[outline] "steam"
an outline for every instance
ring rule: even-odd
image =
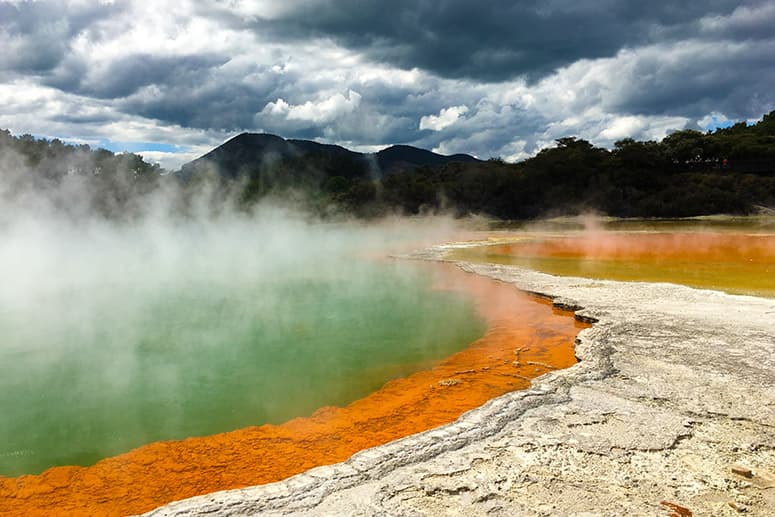
[[[426,293],[419,286],[429,283],[428,273],[407,262],[384,261],[389,253],[456,238],[461,224],[447,217],[406,218],[391,217],[368,223],[341,218],[322,222],[290,199],[267,199],[246,211],[234,194],[207,180],[186,191],[173,179],[138,197],[126,196],[120,191],[106,194],[91,183],[93,163],[81,162],[79,172],[51,182],[7,149],[0,153],[0,256],[0,404],[0,437],[14,437],[0,448],[0,475],[36,472],[49,465],[36,457],[60,453],[61,463],[88,463],[156,439],[180,438],[171,434],[182,418],[207,420],[209,414],[192,415],[190,408],[174,406],[155,422],[135,407],[95,408],[85,392],[128,393],[141,398],[151,389],[159,399],[172,400],[194,383],[206,387],[229,379],[215,376],[217,368],[228,371],[241,360],[230,356],[231,345],[250,336],[266,336],[270,325],[282,326],[298,341],[308,340],[320,330],[309,327],[324,318],[332,325],[366,325],[404,305],[418,314],[403,315],[399,321],[420,321],[430,304],[446,308],[457,322],[425,327],[418,339],[424,348],[402,364],[385,354],[385,369],[399,374],[436,347],[443,358],[451,344],[437,342],[432,334],[440,331],[453,340],[472,340],[478,324],[466,299]],[[81,428],[77,441],[60,411],[76,411],[98,420],[119,418],[123,422],[106,449]],[[232,406],[248,402],[270,415],[283,414],[279,397],[246,392],[244,401],[222,400],[216,404],[220,419],[231,419]],[[342,403],[347,397],[329,401],[317,399],[320,379],[299,377],[295,402],[311,413],[320,403]],[[167,342],[182,346],[183,356],[202,355],[214,370],[191,373],[192,362],[157,349],[148,362],[147,348],[161,348]],[[323,350],[320,356],[293,359],[325,363],[329,377],[350,375],[362,365],[329,363]],[[350,299],[349,315],[326,309],[325,304]],[[389,287],[394,291],[372,300],[363,294]],[[299,318],[293,311],[316,311],[318,320]],[[41,451],[39,443],[47,443],[73,450]],[[125,171],[127,193],[134,188],[131,169]],[[292,305],[285,299],[289,289],[296,293]],[[395,339],[404,339],[409,329],[401,329]],[[249,425],[234,416],[233,426]],[[95,442],[94,449],[82,449],[89,440]],[[371,304],[364,313],[357,304]],[[364,384],[379,382],[379,374]],[[269,340],[274,348],[287,345]]]

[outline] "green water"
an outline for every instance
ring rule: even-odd
[[[133,282],[131,278],[81,285],[57,284],[56,289],[40,289],[33,300],[0,310],[0,410],[0,475],[36,474],[53,465],[85,465],[149,442],[215,433],[263,423],[280,423],[297,416],[308,415],[323,405],[344,405],[370,393],[390,379],[421,369],[465,347],[485,331],[470,301],[463,295],[432,290],[429,266],[352,259],[337,266],[298,273],[283,269],[264,275],[248,275],[235,281],[234,274],[184,278],[165,284],[162,276],[155,282]]]

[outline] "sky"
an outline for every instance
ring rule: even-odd
[[[330,143],[369,153],[399,142],[447,154],[468,153],[481,158],[500,157],[508,161],[524,160],[563,136],[576,136],[609,148],[618,138],[661,139],[672,131],[687,128],[707,130],[741,121],[755,121],[775,107],[775,2],[710,0],[701,2],[602,0],[475,1],[471,0],[176,0],[42,0],[0,0],[0,128],[120,151],[135,152],[172,170],[242,132],[263,132]]]

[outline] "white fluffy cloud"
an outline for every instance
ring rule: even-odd
[[[726,126],[731,124],[731,122],[724,114],[714,111],[697,120],[697,125],[704,129],[714,129],[718,127]]]
[[[460,117],[469,111],[468,107],[464,105],[459,106],[454,106],[447,108],[443,108],[438,115],[428,115],[424,116],[420,119],[419,128],[421,130],[427,130],[440,131],[456,123]]]
[[[642,131],[645,125],[645,121],[641,118],[633,116],[623,116],[621,117],[616,117],[609,123],[608,127],[600,132],[600,136],[608,140],[615,140],[624,138],[638,134]]]
[[[168,170],[177,170],[184,164],[205,154],[210,150],[209,146],[193,146],[184,151],[141,151],[137,153],[143,157],[148,163],[157,163],[162,167]]]
[[[281,116],[293,121],[304,121],[319,124],[327,124],[346,114],[354,112],[359,106],[362,98],[360,94],[349,89],[346,96],[340,93],[316,101],[309,101],[296,105],[291,105],[281,98],[267,104],[262,113],[274,116]]]

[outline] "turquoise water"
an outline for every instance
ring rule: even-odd
[[[377,389],[390,379],[421,369],[465,347],[485,331],[470,301],[462,295],[432,289],[432,266],[405,262],[376,262],[331,250],[320,256],[297,263],[291,257],[271,267],[249,268],[242,262],[231,268],[188,267],[184,275],[142,275],[142,261],[132,260],[117,269],[121,274],[107,274],[104,260],[94,272],[86,267],[68,281],[28,283],[37,288],[17,303],[0,306],[0,465],[0,474],[10,476],[40,472],[53,465],[85,465],[153,441],[204,435],[267,423],[279,423],[311,413],[324,405],[345,405]],[[158,269],[159,260],[152,260],[149,269]]]

